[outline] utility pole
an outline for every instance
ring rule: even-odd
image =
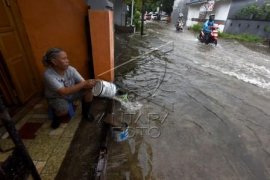
[[[133,24],[133,15],[134,11],[133,13],[134,9],[134,0],[132,0],[131,14],[131,27]]]
[[[144,0],[142,0],[141,14],[141,36],[145,34],[143,34],[144,24]]]
[[[161,0],[160,3],[159,7],[160,5],[160,12],[162,12],[163,0]]]
[[[159,14],[160,18],[159,20],[161,20],[162,12],[163,8],[162,10],[163,5],[163,1],[161,1]]]

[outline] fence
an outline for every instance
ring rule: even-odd
[[[236,20],[228,19],[225,24],[224,32],[235,34],[239,34],[244,33],[255,35],[266,38],[270,39],[270,25],[269,21],[263,21],[245,20]]]

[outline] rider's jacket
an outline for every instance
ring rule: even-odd
[[[209,26],[214,26],[214,21],[211,21],[207,20],[203,25],[203,32],[206,33],[211,33],[211,29],[209,29]]]

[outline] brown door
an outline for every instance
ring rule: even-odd
[[[17,19],[15,19],[13,11],[12,6],[14,6],[14,0],[0,0],[0,50],[2,54],[4,62],[5,63],[15,89],[15,93],[21,103],[23,103],[30,99],[38,90],[35,83],[35,76],[32,67],[35,64],[31,64],[27,56],[24,45],[20,36],[19,27],[18,29]]]
[[[9,107],[18,105],[18,100],[16,96],[16,93],[14,93],[14,87],[11,81],[11,79],[8,72],[5,64],[3,60],[3,57],[0,50],[0,91],[1,99],[4,100],[5,105]]]

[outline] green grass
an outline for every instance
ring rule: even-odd
[[[202,28],[202,24],[200,23],[196,24],[195,23],[192,27],[191,25],[191,30],[195,32],[199,32],[198,33],[200,32]]]
[[[223,33],[219,32],[219,37],[221,38],[228,39],[232,39],[237,40],[242,42],[246,42],[261,43],[263,42],[263,39],[255,35],[248,34],[242,33],[244,34],[232,34],[221,32]]]

